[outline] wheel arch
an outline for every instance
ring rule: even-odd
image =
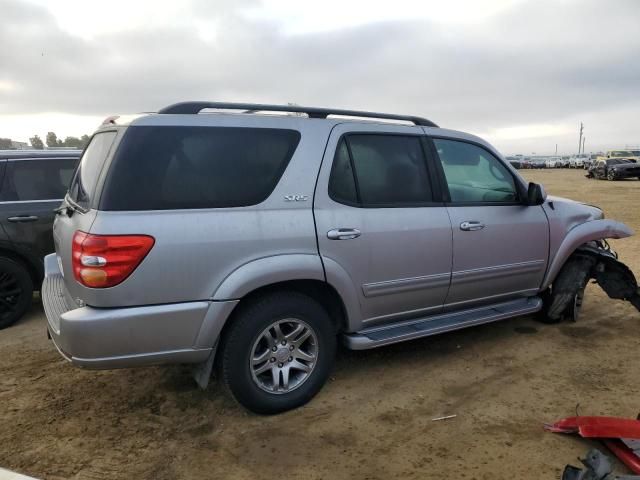
[[[245,264],[230,273],[212,295],[213,304],[220,307],[211,310],[211,315],[207,314],[196,341],[196,345],[212,347],[224,333],[226,327],[241,308],[258,297],[279,291],[295,291],[309,296],[326,308],[330,317],[335,320],[337,330],[344,331],[349,329],[353,314],[339,287],[325,280],[323,265],[318,255],[302,254],[291,254],[266,257]]]
[[[34,291],[39,291],[44,277],[44,270],[43,265],[38,265],[33,259],[9,249],[0,247],[0,257],[5,257],[15,261],[23,265],[27,270],[32,280]]]
[[[265,285],[255,289],[244,296],[235,307],[229,316],[229,320],[242,307],[260,297],[278,292],[287,291],[295,292],[303,294],[317,301],[322,307],[326,309],[330,317],[335,323],[336,330],[344,330],[347,324],[347,315],[344,303],[335,288],[324,281],[313,279],[298,279],[296,280],[289,280]]]
[[[591,241],[599,240],[609,238],[618,239],[628,237],[635,233],[623,223],[612,220],[601,219],[588,222],[579,225],[572,229],[565,237],[550,263],[549,267],[541,285],[541,290],[546,290],[552,283],[569,257],[581,246]]]

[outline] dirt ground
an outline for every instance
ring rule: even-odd
[[[545,433],[541,423],[575,414],[577,403],[581,414],[635,417],[640,411],[640,348],[640,314],[624,302],[608,300],[597,286],[589,286],[582,318],[577,324],[542,325],[526,317],[360,353],[341,350],[331,380],[308,406],[279,416],[262,417],[247,413],[212,384],[207,391],[198,391],[184,367],[172,367],[100,372],[78,370],[62,360],[46,338],[43,310],[36,301],[28,317],[13,327],[0,332],[0,465],[29,475],[53,479],[185,479],[198,478],[253,479],[292,478],[321,479],[457,478],[468,479],[559,479],[563,466],[595,444],[576,438]],[[607,218],[615,218],[640,231],[640,181],[613,182],[586,180],[583,170],[523,171],[526,178],[544,184],[548,192],[604,207]],[[611,242],[628,264],[640,275],[640,236]],[[457,415],[454,419],[432,422],[434,416]]]

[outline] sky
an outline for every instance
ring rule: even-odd
[[[587,152],[640,144],[640,0],[398,0],[390,1],[330,0],[184,0],[167,2],[156,0],[0,0],[0,136],[19,141],[54,130],[59,137],[88,135],[109,115],[154,111],[177,101],[198,100],[279,103],[390,112],[423,116],[443,127],[480,134],[505,154],[545,154],[577,151],[579,123],[584,121]]]

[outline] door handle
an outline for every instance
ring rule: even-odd
[[[482,223],[477,221],[465,221],[460,224],[460,229],[464,231],[475,231],[483,229],[486,226]]]
[[[33,222],[38,220],[39,216],[30,215],[32,216],[17,216],[9,217],[7,218],[8,222],[17,223]]]
[[[353,239],[359,237],[361,234],[360,230],[353,228],[340,228],[338,229],[333,229],[327,232],[327,237],[332,240],[344,240]]]

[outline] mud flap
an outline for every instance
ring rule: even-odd
[[[213,366],[217,350],[218,343],[216,342],[208,358],[203,362],[195,365],[192,370],[192,375],[197,384],[202,390],[206,389],[210,381],[213,369]]]
[[[550,302],[546,313],[549,318],[555,320],[560,318],[569,306],[576,294],[585,287],[589,279],[593,278],[597,284],[601,287],[610,298],[628,301],[640,311],[640,295],[636,278],[629,268],[617,259],[615,254],[609,250],[603,248],[603,244],[594,242],[578,249],[567,261],[552,284],[552,293]]]

